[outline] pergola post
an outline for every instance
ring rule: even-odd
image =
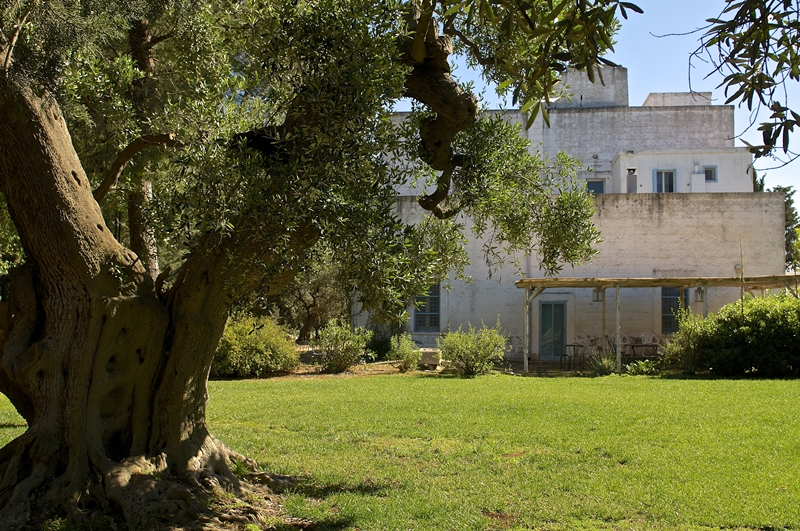
[[[620,373],[622,364],[621,361],[621,329],[620,306],[620,285],[616,283],[615,287],[616,295],[616,341],[617,373]]]
[[[530,303],[544,291],[545,287],[537,287],[536,289],[532,288],[527,288],[524,293],[525,299],[524,317],[525,321],[524,326],[524,342],[523,365],[523,373],[529,373],[530,341]]]
[[[529,290],[527,288],[524,293],[525,304],[524,311],[524,341],[523,364],[523,372],[526,373],[529,371],[529,363],[530,349],[529,345],[530,341],[530,301],[528,295]]]
[[[604,357],[607,349],[606,332],[606,289],[607,288],[603,287],[602,313],[601,318],[602,323],[601,324],[600,349],[601,350],[600,354]]]

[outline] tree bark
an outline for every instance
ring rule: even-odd
[[[28,430],[0,451],[0,529],[19,529],[34,514],[67,514],[77,518],[98,513],[122,513],[130,528],[166,529],[183,525],[192,528],[202,519],[210,526],[215,520],[201,499],[224,490],[242,497],[247,487],[231,471],[231,458],[249,462],[213,437],[205,424],[206,384],[211,361],[226,320],[226,302],[232,286],[245,291],[262,280],[230,260],[249,245],[246,234],[222,241],[207,236],[179,271],[176,283],[160,298],[156,296],[152,279],[135,253],[119,244],[106,226],[56,103],[47,94],[41,95],[0,73],[0,183],[29,261],[12,275],[11,327],[0,354],[0,388],[28,422]],[[299,248],[309,245],[314,236],[298,230],[290,241]],[[274,278],[276,288],[288,280],[292,272]]]
[[[315,308],[307,310],[307,314],[302,327],[298,335],[297,342],[302,343],[310,341],[312,332],[319,318],[319,316]]]
[[[441,207],[450,192],[451,177],[456,167],[463,165],[463,155],[453,153],[452,144],[457,134],[466,130],[474,124],[479,114],[479,104],[475,95],[462,90],[450,74],[449,56],[453,50],[452,41],[448,35],[438,36],[437,21],[431,16],[433,7],[429,5],[430,12],[426,13],[413,9],[407,17],[410,30],[416,30],[400,41],[400,49],[404,63],[412,68],[405,81],[406,95],[428,106],[437,116],[424,119],[420,126],[420,151],[422,160],[435,170],[441,172],[436,191],[419,199],[420,206],[442,219],[454,216],[459,212]],[[427,28],[421,31],[424,24]]]
[[[148,20],[132,20],[128,31],[130,52],[135,65],[141,76],[133,82],[131,97],[134,112],[143,136],[151,135],[150,119],[154,114],[154,105],[157,88],[155,77],[155,62],[152,52],[152,38]],[[136,253],[154,283],[159,274],[158,254],[156,236],[151,224],[146,221],[146,211],[153,198],[152,182],[140,168],[133,176],[128,197],[128,213],[131,250]]]

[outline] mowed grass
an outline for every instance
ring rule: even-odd
[[[800,381],[661,379],[638,377],[572,378],[525,378],[502,375],[466,379],[412,375],[288,378],[266,380],[211,382],[208,415],[213,433],[236,449],[257,460],[266,471],[297,477],[298,483],[285,495],[284,506],[291,515],[314,522],[313,529],[388,530],[615,530],[800,529]],[[0,443],[9,439],[20,423],[3,397],[0,403]]]
[[[468,379],[396,375],[352,378],[340,377],[210,383],[209,419],[216,434],[270,471],[305,478],[285,502],[290,512],[336,529],[389,530],[535,529],[540,530],[607,529],[800,529],[800,381],[689,380],[630,377],[540,379],[500,375]]]

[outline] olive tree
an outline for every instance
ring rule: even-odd
[[[739,102],[752,111],[763,109],[769,113],[769,118],[759,124],[758,128],[762,133],[762,143],[749,146],[756,157],[774,156],[787,163],[797,158],[797,153],[790,150],[790,137],[800,120],[796,104],[791,103],[787,86],[800,83],[800,5],[794,0],[726,0],[725,6],[719,16],[709,20],[699,46],[692,57],[708,59],[714,70],[724,76],[722,84],[728,103]]]
[[[317,244],[328,243],[366,309],[398,317],[406,299],[465,263],[459,213],[474,217],[477,236],[490,235],[487,254],[498,248],[537,253],[546,272],[591,258],[596,240],[590,198],[568,182],[576,164],[564,158],[548,162],[530,154],[516,132],[502,121],[482,119],[478,100],[450,75],[450,54],[461,53],[533,115],[541,113],[566,68],[583,68],[594,78],[617,25],[615,15],[636,7],[617,0],[462,0],[302,0],[224,1],[0,0],[0,185],[26,261],[11,272],[10,327],[1,344],[0,388],[27,422],[27,431],[0,450],[0,521],[5,528],[19,528],[35,515],[66,514],[76,519],[100,513],[124,519],[130,528],[212,527],[233,516],[211,510],[207,499],[223,491],[243,501],[250,484],[233,473],[232,461],[255,466],[211,434],[205,419],[207,375],[231,305],[256,289],[277,294],[300,270]],[[423,175],[431,184],[418,203],[431,214],[419,223],[405,224],[395,212],[396,185]],[[412,142],[408,127],[393,123],[389,109],[402,96],[418,102]]]

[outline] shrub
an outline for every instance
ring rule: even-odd
[[[343,372],[360,361],[366,354],[365,350],[366,344],[372,336],[372,331],[359,327],[352,331],[346,324],[341,324],[334,318],[323,328],[319,331],[318,337],[311,343],[315,350],[321,352],[320,362],[324,372],[333,373],[339,373]]]
[[[502,334],[499,321],[494,328],[488,328],[484,325],[476,331],[470,323],[468,332],[464,332],[460,329],[455,332],[450,332],[437,339],[437,345],[441,351],[442,357],[452,363],[457,372],[463,375],[470,376],[487,373],[498,363],[503,359],[504,354],[507,350],[506,344],[507,338]]]
[[[631,363],[624,366],[626,371],[629,375],[642,375],[649,376],[658,375],[660,372],[659,363],[654,360],[636,360]]]
[[[588,366],[590,371],[602,376],[612,374],[616,372],[616,358],[614,357],[602,355],[597,355],[595,356],[590,356],[588,360]]]
[[[372,330],[372,336],[366,344],[366,349],[374,354],[376,360],[396,359],[389,356],[392,349],[392,335],[384,330],[380,329]]]
[[[677,310],[676,317],[678,324],[678,330],[666,347],[664,361],[668,366],[680,368],[685,374],[692,374],[701,370],[702,364],[701,355],[702,351],[701,343],[709,334],[709,326],[711,321],[698,316],[689,308]]]
[[[766,297],[749,297],[723,307],[718,313],[702,320],[685,312],[679,315],[679,329],[666,351],[669,358],[682,361],[685,372],[707,371],[723,376],[754,376],[767,378],[800,376],[800,301],[785,293]]]
[[[300,362],[294,344],[287,337],[286,332],[268,317],[244,316],[229,320],[213,359],[210,376],[215,377],[236,377],[240,378],[255,377],[289,371]]]
[[[390,341],[391,345],[389,356],[392,359],[397,360],[397,366],[400,372],[404,373],[417,368],[422,356],[422,353],[413,340],[410,334],[404,333],[392,337]]]

